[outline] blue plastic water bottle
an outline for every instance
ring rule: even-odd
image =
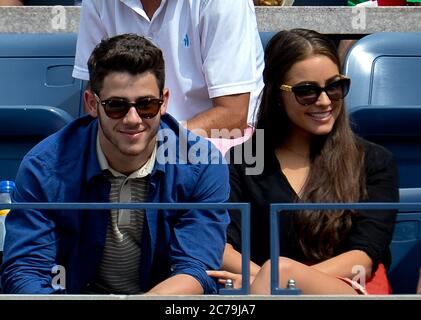
[[[0,184],[0,203],[11,203],[11,193],[15,187],[15,183],[12,181],[7,181],[1,181]],[[0,251],[3,252],[3,248],[5,235],[5,219],[10,210],[8,209],[0,209]]]

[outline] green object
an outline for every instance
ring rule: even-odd
[[[366,0],[348,0],[348,6],[355,6],[357,4],[368,1]]]

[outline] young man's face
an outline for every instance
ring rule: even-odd
[[[98,101],[93,105],[97,108],[90,108],[90,114],[95,117],[99,117],[99,138],[102,149],[110,165],[115,169],[123,173],[130,173],[139,168],[145,163],[150,156],[156,142],[156,136],[159,126],[161,116],[165,114],[169,94],[166,88],[161,96],[155,76],[151,73],[147,72],[138,75],[134,75],[124,72],[113,72],[104,78],[102,89],[98,97],[93,97]],[[163,102],[156,115],[148,119],[140,116],[134,106],[131,106],[125,114],[123,112],[120,118],[115,119],[115,115],[107,115],[105,108],[99,101],[103,102],[109,100],[124,100],[132,103],[140,101],[144,98],[163,99]],[[115,106],[119,106],[118,102]]]

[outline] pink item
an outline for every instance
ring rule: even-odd
[[[244,130],[244,135],[241,137],[233,139],[215,138],[208,138],[208,140],[212,142],[219,150],[224,157],[226,153],[226,152],[232,147],[240,144],[248,140],[252,135],[254,131],[253,127],[249,126],[248,128]]]

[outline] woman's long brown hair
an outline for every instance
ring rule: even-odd
[[[310,157],[310,171],[301,195],[300,202],[323,202],[327,203],[350,202],[357,202],[366,196],[366,191],[364,165],[364,151],[359,145],[351,129],[345,109],[343,104],[332,131],[328,135],[315,137],[311,144]],[[337,65],[341,71],[340,62],[335,45],[329,38],[312,30],[300,29],[294,29],[289,31],[282,31],[275,35],[268,44],[265,53],[265,67],[263,75],[265,84],[257,120],[257,129],[265,129],[265,149],[273,152],[283,144],[288,135],[291,125],[290,121],[285,111],[279,88],[288,72],[295,63],[315,55],[322,55],[327,57]],[[324,260],[335,255],[335,251],[352,227],[352,217],[355,213],[344,210],[331,211],[313,210],[294,213],[294,220],[295,230],[301,250],[307,259],[314,262]]]

